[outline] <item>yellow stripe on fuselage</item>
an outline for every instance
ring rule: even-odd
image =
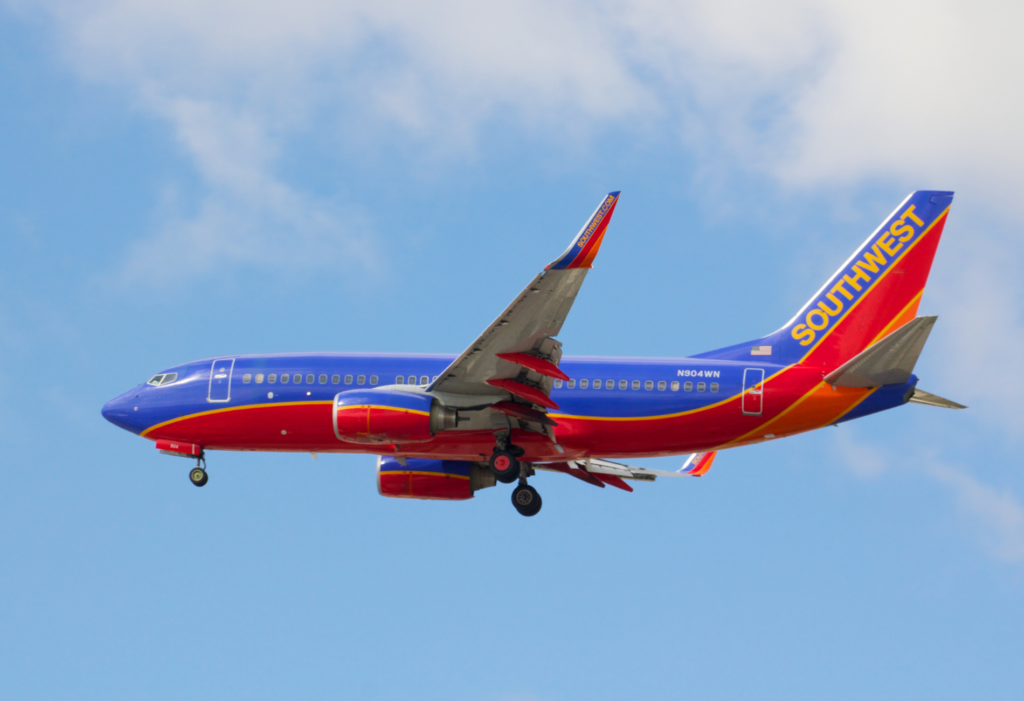
[[[285,402],[275,403],[252,404],[230,407],[225,407],[216,409],[187,415],[168,420],[154,425],[144,430],[140,435],[144,437],[151,432],[155,430],[181,421],[221,413],[251,409],[271,407],[299,406],[308,405],[334,405],[334,400],[315,400],[313,401]]]

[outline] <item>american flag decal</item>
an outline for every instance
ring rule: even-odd
[[[771,356],[771,351],[772,347],[763,345],[761,346],[753,346],[751,349],[751,356]]]

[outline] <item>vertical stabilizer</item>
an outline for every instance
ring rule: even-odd
[[[915,318],[953,197],[949,191],[916,191],[906,198],[784,327],[769,336],[697,356],[739,360],[752,359],[786,364],[801,363],[835,369],[874,343]]]

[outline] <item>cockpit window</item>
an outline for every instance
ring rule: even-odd
[[[148,384],[156,386],[159,385],[164,376],[163,374],[157,374],[147,381],[147,385]]]
[[[160,385],[165,385],[171,383],[175,381],[177,377],[177,373],[170,373],[164,375],[162,380],[160,381]]]
[[[160,374],[154,375],[151,379],[147,381],[147,384],[155,386],[168,384],[175,381],[177,377],[177,373],[168,373],[166,374]]]

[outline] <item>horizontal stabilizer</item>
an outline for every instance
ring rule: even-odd
[[[679,473],[691,476],[698,477],[702,476],[708,472],[716,456],[717,451],[695,453],[690,456],[679,471]]]
[[[915,388],[914,392],[908,401],[915,403],[944,408],[957,409],[963,409],[967,408],[966,406],[924,391],[920,389]]]
[[[824,381],[835,386],[866,388],[892,384],[900,384],[909,381],[914,368],[937,317],[917,317],[873,344],[832,372],[825,376]]]

